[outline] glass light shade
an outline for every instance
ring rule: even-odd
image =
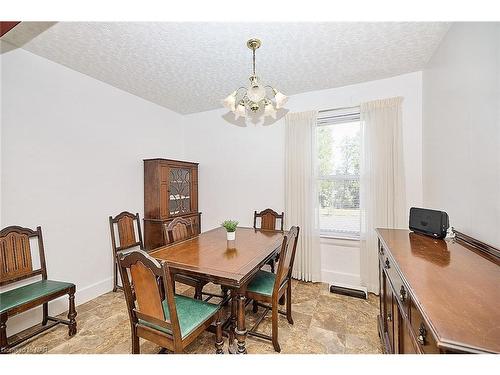
[[[265,96],[266,93],[264,88],[261,86],[253,86],[255,87],[250,87],[247,92],[248,99],[256,103],[260,102]]]
[[[235,119],[238,119],[240,117],[246,117],[246,109],[244,105],[243,104],[239,104],[234,112],[235,114]]]
[[[267,104],[266,105],[264,111],[264,116],[269,116],[273,118],[274,119],[276,119],[276,111],[272,103],[270,102]]]
[[[247,91],[247,96],[250,101],[257,103],[261,101],[265,97],[266,93],[265,87],[262,86],[258,77],[253,76],[249,78],[251,83],[249,88]]]
[[[288,101],[288,97],[280,92],[276,92],[275,95],[276,104],[276,108],[279,109],[283,107],[286,103]]]
[[[236,95],[237,91],[235,91],[232,93],[223,100],[223,104],[225,108],[229,110],[234,112],[236,108]]]

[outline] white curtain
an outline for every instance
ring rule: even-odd
[[[321,275],[321,265],[319,241],[319,221],[318,198],[316,188],[316,111],[310,111],[299,113],[290,113],[285,116],[285,220],[287,228],[294,225],[301,227],[293,271],[293,277],[305,281],[320,281]]]
[[[374,228],[402,228],[407,227],[407,223],[402,139],[402,97],[373,101],[360,104],[362,146],[360,180],[361,236],[361,282],[370,292],[379,293],[377,238]]]

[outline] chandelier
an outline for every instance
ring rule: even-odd
[[[235,120],[241,117],[245,118],[249,115],[256,114],[259,110],[263,108],[263,117],[268,116],[276,120],[276,110],[283,108],[288,99],[288,97],[269,85],[264,85],[256,74],[255,65],[255,52],[261,45],[260,39],[251,39],[247,41],[247,47],[252,50],[253,58],[253,72],[249,79],[250,83],[248,87],[241,87],[233,92],[223,100],[223,106],[235,114]]]

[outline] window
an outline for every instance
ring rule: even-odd
[[[320,112],[317,123],[318,171],[318,185],[320,217],[320,231],[323,236],[359,239],[360,229],[359,188],[360,150],[361,145],[359,107]]]

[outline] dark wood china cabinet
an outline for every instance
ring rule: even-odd
[[[147,251],[164,245],[163,226],[169,223],[176,217],[182,217],[190,220],[193,224],[194,233],[200,233],[201,227],[201,214],[198,210],[198,163],[166,159],[145,159],[144,164],[144,244]]]

